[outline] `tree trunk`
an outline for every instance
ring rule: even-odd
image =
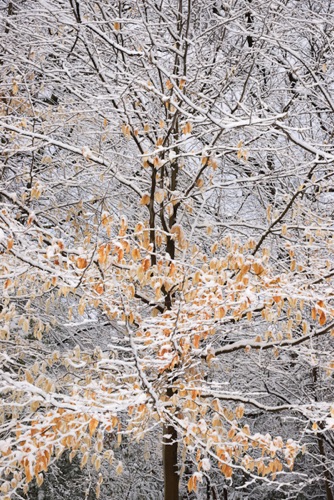
[[[177,465],[177,452],[178,448],[177,437],[177,433],[173,426],[167,425],[163,425],[163,436],[168,435],[168,437],[163,437],[163,461],[164,483],[164,500],[179,500],[179,479]]]
[[[334,500],[333,493],[331,487],[331,475],[327,467],[326,460],[326,455],[323,440],[320,434],[317,435],[317,440],[319,451],[321,458],[323,466],[324,482],[325,483],[326,497],[327,500]],[[317,393],[317,389],[318,375],[317,367],[312,368],[312,373],[314,385],[314,389],[315,401],[318,401]],[[321,430],[323,430],[323,426],[321,422],[319,426]]]
[[[324,480],[326,492],[326,499],[329,500],[334,500],[334,497],[331,488],[331,477],[330,473],[327,468],[326,461],[326,456],[324,447],[323,440],[319,434],[317,437],[319,451],[322,459],[323,465]]]

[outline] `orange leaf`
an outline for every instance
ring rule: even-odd
[[[319,321],[319,323],[322,327],[326,322],[326,315],[324,311],[321,311],[320,314]]]
[[[7,242],[7,250],[11,250],[12,249],[14,244],[14,240],[10,237]]]
[[[191,396],[192,400],[195,400],[199,393],[199,391],[195,389],[194,388],[191,392]]]
[[[151,261],[150,257],[146,257],[143,261],[142,264],[144,272],[145,271],[146,271],[150,268],[151,262]]]
[[[140,205],[148,205],[150,202],[151,198],[149,194],[144,194],[141,199],[140,201]]]
[[[123,124],[121,128],[122,132],[123,133],[125,137],[129,138],[131,134],[130,128],[129,125]]]
[[[221,468],[222,471],[226,478],[231,478],[232,476],[232,472],[233,472],[231,467],[225,464],[223,464]]]
[[[11,280],[10,279],[6,279],[4,283],[4,288],[7,289],[10,285],[11,284]]]
[[[140,250],[138,248],[134,248],[131,253],[132,257],[135,261],[139,259],[141,257],[140,253]]]
[[[26,478],[27,483],[31,482],[33,478],[32,472],[31,469],[30,462],[28,462],[24,467]]]
[[[154,167],[158,168],[159,167],[161,166],[161,161],[159,157],[157,156],[155,156],[153,160],[153,163]]]
[[[168,90],[171,90],[173,87],[173,85],[169,79],[166,81],[166,86]]]
[[[197,488],[197,477],[195,476],[193,476],[189,479],[188,484],[188,490],[189,492],[194,491],[196,492]]]
[[[78,269],[83,269],[87,267],[88,263],[86,259],[82,257],[79,257],[76,262],[76,265]]]
[[[200,336],[199,334],[195,334],[193,340],[193,344],[196,350],[197,348],[198,350],[200,341]]]
[[[182,90],[186,83],[186,79],[185,78],[181,78],[179,82],[179,86],[181,90]]]
[[[124,256],[124,251],[121,247],[120,249],[117,249],[117,261],[120,262],[121,262]]]
[[[192,130],[192,128],[193,128],[191,123],[190,122],[186,122],[184,126],[183,125],[182,130],[183,134],[190,134]]]
[[[89,431],[91,437],[94,433],[99,423],[99,421],[93,417],[90,421],[89,424]]]
[[[97,283],[99,284],[94,285],[94,289],[97,294],[100,295],[103,293],[104,289],[103,284],[101,283]]]
[[[106,245],[101,245],[98,250],[98,260],[100,264],[105,264],[107,260],[108,253]]]
[[[255,274],[260,275],[264,270],[263,266],[260,264],[255,262],[255,263],[252,264],[252,269]]]
[[[224,318],[225,314],[226,316],[226,311],[224,307],[223,306],[219,306],[216,310],[215,313],[215,317],[216,319],[220,319]]]

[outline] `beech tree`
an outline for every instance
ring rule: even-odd
[[[3,1],[1,23],[1,187],[0,191],[1,373],[0,489],[4,499],[24,497],[33,483],[41,486],[50,466],[66,451],[84,467],[90,464],[99,472],[107,465],[121,478],[124,468],[120,447],[123,441],[130,450],[138,443],[160,443],[163,463],[164,498],[228,498],[233,486],[262,499],[277,491],[277,498],[311,498],[316,488],[326,500],[333,500],[333,445],[334,407],[332,385],[333,368],[333,172],[333,7],[332,2],[233,0],[224,3],[204,0],[119,1],[89,0]],[[98,474],[95,496],[99,497],[104,475]]]

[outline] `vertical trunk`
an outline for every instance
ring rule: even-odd
[[[177,433],[173,426],[167,425],[163,425],[163,434],[169,436],[163,439],[163,461],[164,483],[164,500],[179,500],[179,479],[177,465],[177,452],[178,448],[177,437]]]
[[[333,493],[331,487],[331,475],[327,467],[326,460],[326,456],[323,439],[320,433],[317,436],[317,441],[323,467],[324,480],[326,493],[326,500],[334,500]],[[312,373],[314,385],[314,389],[315,401],[318,401],[317,393],[317,389],[318,375],[317,367],[312,368]],[[320,424],[320,427],[323,431],[323,425]]]
[[[11,0],[8,5],[8,9],[7,12],[8,17],[12,15],[13,15],[13,3]],[[5,30],[5,34],[7,34],[9,33],[10,25],[8,21],[6,21]]]
[[[317,438],[319,451],[322,459],[323,465],[324,480],[325,484],[326,494],[326,500],[334,500],[334,497],[331,488],[331,476],[327,468],[326,461],[326,457],[323,440],[319,434]]]

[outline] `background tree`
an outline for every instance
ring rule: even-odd
[[[180,497],[227,498],[235,486],[257,498],[282,497],[333,498],[333,444],[329,429],[333,426],[332,376],[333,254],[332,194],[333,154],[332,49],[333,15],[331,2],[287,1],[283,2],[237,1],[224,3],[203,1],[69,2],[54,0],[4,4],[1,27],[1,102],[2,152],[1,205],[2,359],[1,489],[4,495],[23,495],[33,479],[40,485],[50,464],[67,449],[71,460],[79,460],[82,468],[89,460],[99,474],[102,458],[114,463],[112,474],[121,476],[125,454],[135,440],[162,444],[166,500]],[[98,476],[96,496],[103,480]]]

